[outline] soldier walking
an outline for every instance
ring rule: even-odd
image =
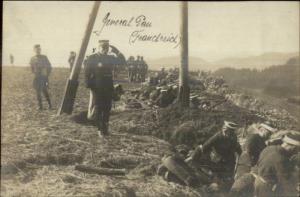
[[[36,55],[31,58],[30,63],[31,68],[32,72],[34,75],[33,86],[36,91],[37,98],[39,107],[39,110],[43,110],[42,99],[42,93],[43,93],[48,103],[50,110],[52,107],[50,97],[48,92],[49,76],[51,72],[52,68],[50,63],[46,55],[42,55],[41,52],[41,48],[39,44],[35,45],[34,46],[34,51]]]
[[[85,68],[85,76],[86,84],[87,88],[91,89],[93,96],[93,101],[95,105],[95,120],[98,128],[99,136],[102,137],[108,135],[108,130],[109,118],[112,105],[113,93],[114,89],[113,84],[113,67],[116,65],[125,65],[126,63],[125,59],[122,53],[114,46],[110,45],[108,40],[100,40],[99,45],[98,52],[91,55],[87,57]],[[114,55],[108,54],[110,47],[111,51]]]

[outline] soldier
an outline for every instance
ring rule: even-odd
[[[71,71],[75,62],[76,54],[74,51],[71,51],[70,54],[68,61],[70,66],[70,69]]]
[[[42,55],[41,52],[41,48],[39,44],[35,45],[34,46],[34,51],[36,55],[31,58],[30,62],[31,70],[34,75],[33,86],[36,91],[37,98],[39,107],[39,110],[43,110],[42,99],[42,93],[43,93],[48,103],[49,107],[50,110],[52,107],[48,90],[49,79],[48,78],[52,70],[51,65],[46,55]]]
[[[148,66],[146,62],[144,60],[142,55],[141,58],[141,63],[142,67],[141,74],[141,81],[144,82],[145,82],[146,77],[148,70]]]
[[[274,146],[269,146],[263,150],[260,156],[257,164],[258,172],[253,174],[255,177],[255,193],[256,197],[286,196],[297,196],[296,189],[297,183],[294,183],[291,178],[293,173],[293,163],[289,160],[293,155],[299,151],[300,145],[300,136],[299,132],[294,134],[290,133],[283,138],[283,144]]]
[[[14,57],[11,53],[9,56],[10,60],[10,64],[13,65],[14,65]]]
[[[221,131],[217,133],[209,139],[202,145],[198,146],[191,156],[185,161],[195,160],[200,163],[204,162],[205,163],[213,168],[217,176],[222,179],[232,178],[234,170],[236,159],[242,152],[241,147],[237,140],[237,137],[234,131],[235,131],[238,125],[232,122],[224,121],[224,123]]]
[[[134,65],[135,61],[133,56],[130,56],[127,61],[128,74],[128,78],[130,82],[133,82],[133,73]]]
[[[235,177],[235,181],[231,189],[231,196],[253,196],[253,189],[254,178],[252,174],[250,173],[252,168],[256,165],[258,159],[261,152],[267,145],[266,143],[272,133],[273,133],[277,130],[266,124],[264,123],[253,128],[256,129],[255,134],[250,134],[247,138],[245,143],[244,150],[238,161],[236,174]]]
[[[142,57],[138,56],[137,55],[137,60],[135,62],[135,73],[134,71],[135,75],[135,82],[140,82],[141,80],[141,69],[142,71],[141,66],[141,60],[140,58]]]
[[[125,59],[122,53],[115,47],[109,44],[109,40],[100,40],[99,45],[98,52],[93,54],[89,56],[86,62],[85,71],[85,76],[86,84],[87,88],[90,88],[94,96],[93,100],[95,104],[95,108],[96,112],[95,119],[98,129],[99,136],[102,137],[108,135],[108,128],[110,111],[112,106],[113,90],[114,90],[113,83],[113,65],[125,65],[126,63]],[[108,55],[109,49],[111,47],[111,52],[115,55]]]
[[[155,102],[156,105],[163,108],[168,106],[168,105],[172,104],[176,97],[176,95],[174,95],[172,87],[167,87],[169,88],[165,88],[160,91],[160,95],[158,97]]]

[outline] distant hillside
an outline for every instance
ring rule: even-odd
[[[218,76],[223,76],[226,81],[232,86],[243,88],[260,89],[265,93],[275,96],[282,97],[296,96],[300,96],[300,65],[299,56],[288,59],[285,64],[281,65],[273,66],[266,68],[262,70],[253,69],[249,69],[221,68],[213,73]]]
[[[213,64],[218,65],[222,67],[243,68],[250,68],[263,69],[270,66],[275,65],[282,65],[284,64],[291,58],[299,55],[299,53],[294,52],[296,53],[267,53],[257,56],[253,56],[242,58],[227,58],[219,60],[215,62],[213,62]]]
[[[189,57],[189,64],[190,70],[196,70],[200,69],[209,70],[216,70],[220,68],[228,67],[235,68],[255,68],[260,70],[269,67],[273,65],[282,65],[286,63],[290,59],[299,55],[300,54],[296,52],[292,53],[278,53],[272,52],[274,53],[266,53],[258,56],[240,57],[227,58],[218,60],[213,62],[210,62],[202,58],[198,57]],[[148,59],[146,60],[150,67],[152,69],[156,70],[162,67],[168,68],[180,65],[180,60],[179,56],[173,56],[171,57],[166,57],[155,59]]]
[[[150,65],[150,68],[154,70],[158,70],[163,67],[168,68],[178,67],[180,64],[180,57],[178,56],[174,56],[170,57],[166,57],[155,59],[151,59],[147,60],[148,65]],[[205,69],[210,63],[206,61],[201,58],[195,57],[189,57],[189,64],[190,70]]]

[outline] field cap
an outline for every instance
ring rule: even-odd
[[[35,43],[34,48],[40,48],[40,44],[36,44]]]
[[[284,142],[291,145],[298,146],[299,148],[300,144],[300,134],[298,133],[289,133],[283,138],[283,142]]]
[[[109,40],[100,40],[98,41],[100,45],[108,45],[109,44]]]
[[[227,128],[232,129],[236,129],[238,125],[236,123],[228,121],[224,121],[224,126]]]

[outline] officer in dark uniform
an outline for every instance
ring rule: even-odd
[[[99,40],[99,51],[96,53],[89,56],[86,61],[85,74],[86,86],[91,89],[95,96],[94,100],[95,104],[97,125],[100,137],[108,135],[108,128],[110,111],[112,106],[113,90],[114,92],[113,81],[113,67],[116,65],[126,65],[126,61],[122,53],[115,47],[109,44],[109,40]],[[110,47],[112,55],[108,54]]]
[[[31,68],[32,72],[34,75],[33,86],[36,91],[36,92],[39,108],[41,110],[43,109],[42,100],[42,93],[43,93],[48,103],[50,110],[52,107],[50,97],[48,91],[48,86],[49,80],[48,78],[51,72],[52,67],[46,55],[42,55],[41,52],[41,48],[39,44],[35,45],[34,46],[34,51],[36,55],[31,58],[30,63]]]

